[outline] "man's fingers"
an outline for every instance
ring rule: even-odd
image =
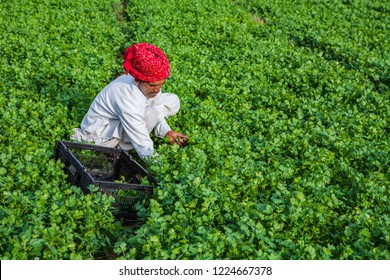
[[[180,145],[181,147],[185,146],[188,141],[188,137],[184,136],[185,137],[178,137],[176,143]]]
[[[176,143],[177,144],[181,147],[185,146],[188,141],[189,138],[187,136],[182,134],[178,132],[173,132],[175,131],[171,132],[169,136],[170,138],[170,139],[169,143],[172,144]]]

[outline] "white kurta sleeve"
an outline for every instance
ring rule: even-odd
[[[164,138],[166,134],[169,130],[172,130],[168,124],[166,120],[169,116],[175,115],[178,111],[180,107],[180,101],[176,94],[168,93],[161,93],[161,90],[156,97],[148,100],[148,105],[154,110],[155,118],[153,126],[154,132],[155,130],[155,135],[159,137]],[[152,119],[154,118],[149,118]]]
[[[123,89],[116,89],[120,91],[115,94],[116,111],[121,124],[126,135],[125,139],[131,143],[138,154],[142,158],[153,156],[154,151],[153,142],[151,139],[145,123],[144,117],[146,106],[146,99],[141,92],[127,91]]]
[[[146,128],[145,123],[141,115],[133,113],[124,112],[122,111],[119,117],[123,127],[124,131],[126,134],[128,139],[134,147],[138,155],[142,158],[151,157],[154,152],[153,143]]]
[[[155,134],[157,137],[164,138],[167,132],[171,130],[172,130],[168,124],[165,118],[163,116],[161,120],[158,124],[157,124],[155,128],[154,127]]]

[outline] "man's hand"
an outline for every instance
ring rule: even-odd
[[[184,147],[187,143],[188,141],[188,137],[184,135],[179,132],[174,131],[170,130],[171,131],[168,131],[165,137],[169,137],[169,143],[171,144],[175,144],[175,143],[179,145],[180,147]]]

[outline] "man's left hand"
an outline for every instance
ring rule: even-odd
[[[175,144],[175,143],[179,145],[180,147],[184,147],[187,143],[188,142],[188,138],[187,136],[180,133],[181,132],[172,131],[172,130],[167,132],[166,137],[169,137],[169,143],[171,144]]]

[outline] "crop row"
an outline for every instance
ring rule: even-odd
[[[150,216],[143,227],[126,242],[137,249],[137,257],[155,258],[224,259],[351,259],[388,258],[389,220],[387,216],[389,191],[389,125],[388,50],[386,8],[382,2],[328,1],[233,1],[166,1],[162,4],[152,0],[140,2],[128,1],[128,10],[134,41],[152,41],[166,50],[172,62],[172,76],[164,90],[177,92],[183,104],[178,116],[171,120],[176,127],[190,136],[190,146],[180,150],[164,145],[160,147],[162,166],[151,166],[164,187],[158,192],[147,212]],[[134,251],[123,251],[124,256],[131,257]]]
[[[111,200],[104,195],[84,196],[77,188],[67,185],[60,164],[53,160],[54,145],[56,140],[69,138],[70,129],[76,126],[96,92],[114,75],[119,48],[123,40],[111,2],[98,0],[85,3],[77,1],[53,1],[3,1],[0,5],[0,27],[2,31],[0,43],[0,132],[0,184],[1,188],[0,209],[0,258],[5,259],[80,259],[93,258],[109,247],[110,241],[109,237],[115,234],[114,220],[110,213]]]

